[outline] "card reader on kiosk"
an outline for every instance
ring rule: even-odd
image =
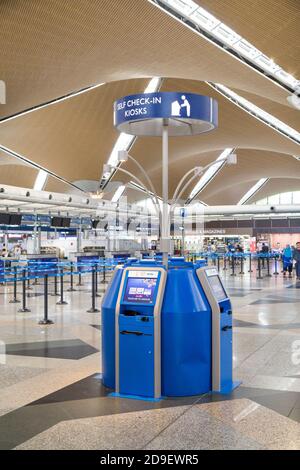
[[[115,393],[123,396],[130,395],[155,398],[160,398],[161,392],[161,310],[166,280],[166,270],[162,267],[137,267],[133,265],[123,270],[119,293],[116,305],[115,328]]]
[[[198,277],[212,310],[212,391],[216,392],[225,393],[229,392],[239,384],[232,381],[232,310],[231,303],[221,280],[216,269],[205,266],[197,269],[197,273]]]

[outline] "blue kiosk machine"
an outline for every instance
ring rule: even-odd
[[[163,251],[164,255],[162,260],[131,260],[122,266],[117,266],[102,303],[102,383],[113,391],[113,395],[134,398],[157,400],[167,396],[174,397],[197,395],[211,391],[228,394],[236,385],[232,378],[232,309],[230,300],[216,269],[200,263],[193,264],[180,258],[168,258],[167,240],[162,240]],[[125,97],[115,103],[115,123],[119,130],[138,135],[153,135],[159,128],[159,121],[166,127],[166,118],[170,135],[178,135],[178,128],[183,136],[188,124],[189,133],[198,133],[210,130],[216,126],[216,102],[210,98],[198,95],[166,92]],[[172,118],[172,110],[179,112],[179,108],[174,106],[174,102],[180,103],[183,98],[189,102],[189,116]],[[144,126],[148,118],[150,127]],[[185,126],[181,127],[177,124],[182,121]],[[141,119],[141,128],[137,125]]]

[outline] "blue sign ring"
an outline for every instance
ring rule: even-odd
[[[168,119],[169,135],[174,136],[178,136],[195,135],[215,129],[218,125],[218,104],[216,100],[210,97],[193,93],[177,92],[157,92],[151,93],[130,95],[121,98],[114,103],[114,126],[121,132],[138,136],[158,136],[162,134],[162,128],[165,121]]]

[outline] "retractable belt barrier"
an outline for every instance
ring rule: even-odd
[[[230,270],[230,276],[244,275],[246,272],[251,273],[255,271],[257,279],[263,279],[266,277],[279,276],[278,263],[283,260],[280,253],[261,253],[239,252],[228,252],[224,253],[208,252],[199,252],[195,253],[188,253],[187,258],[196,262],[204,259],[208,265],[217,266],[217,272]],[[271,270],[272,266],[273,263],[274,270],[272,274]],[[237,266],[241,269],[238,271]]]
[[[39,278],[43,280],[42,284],[44,288],[43,292],[44,298],[44,317],[40,324],[51,324],[52,322],[48,317],[48,306],[49,282],[53,277],[54,291],[51,295],[60,297],[57,303],[59,306],[68,304],[64,298],[64,287],[65,279],[68,279],[69,285],[68,292],[73,292],[77,290],[74,287],[74,276],[78,276],[78,282],[77,286],[82,286],[82,276],[91,276],[91,308],[87,310],[90,314],[99,312],[96,306],[96,298],[102,296],[98,294],[98,275],[101,275],[101,284],[106,284],[106,276],[108,272],[113,271],[120,261],[119,259],[107,259],[101,258],[97,259],[74,261],[50,261],[28,260],[20,260],[9,258],[7,261],[3,259],[0,265],[0,282],[4,285],[13,284],[13,297],[9,303],[21,303],[21,308],[17,311],[25,313],[31,312],[27,305],[27,300],[31,295],[25,293],[28,288],[32,288],[30,283],[37,285]],[[222,269],[226,271],[230,269],[230,276],[245,275],[245,263],[248,262],[248,273],[255,271],[257,280],[272,276],[270,263],[274,261],[274,276],[278,276],[278,262],[282,260],[279,253],[216,253],[200,252],[188,255],[196,264],[198,259],[204,259],[206,263],[217,267],[218,273]],[[22,299],[18,300],[18,291],[17,287],[20,282],[22,286]],[[235,268],[240,267],[239,271]]]
[[[15,260],[9,259],[15,263],[6,268],[4,264],[0,265],[0,282],[4,285],[13,284],[13,298],[9,303],[20,303],[17,297],[17,287],[18,283],[22,283],[22,306],[17,312],[27,313],[31,311],[27,306],[27,299],[31,295],[26,293],[28,285],[32,280],[35,285],[38,279],[43,279],[44,313],[44,318],[38,322],[43,325],[53,324],[53,321],[48,318],[48,307],[49,281],[52,277],[54,281],[54,295],[60,295],[60,300],[56,303],[59,305],[66,305],[67,303],[64,299],[64,278],[68,277],[70,284],[69,292],[74,292],[74,275],[85,276],[92,275],[92,287],[91,291],[92,303],[92,308],[87,311],[95,313],[100,311],[96,307],[95,298],[100,296],[97,292],[97,277],[98,273],[102,273],[102,283],[106,282],[106,273],[114,270],[118,263],[113,260],[108,260],[100,259],[89,262],[57,261],[51,261],[47,262],[28,260]],[[58,280],[60,285],[60,291],[58,294]]]

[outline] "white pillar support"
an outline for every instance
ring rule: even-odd
[[[166,268],[168,267],[168,259],[170,239],[169,211],[168,201],[169,197],[168,170],[169,172],[168,163],[168,119],[165,119],[163,123],[162,134],[162,184],[163,206],[162,213],[161,236],[161,250],[163,254],[163,263]]]

